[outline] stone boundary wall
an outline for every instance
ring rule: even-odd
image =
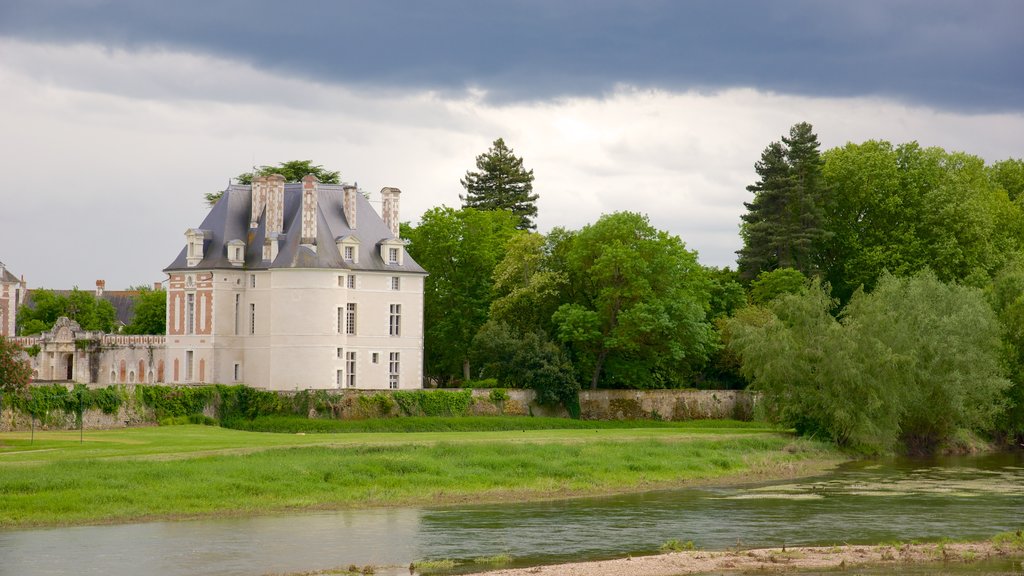
[[[599,420],[624,420],[647,419],[679,421],[705,419],[725,419],[752,420],[757,397],[756,393],[740,390],[705,390],[674,389],[670,390],[612,390],[580,391],[581,418]]]
[[[666,420],[727,419],[752,420],[757,397],[756,393],[730,390],[588,390],[580,392],[580,418],[587,420],[638,420],[643,419]],[[505,389],[508,399],[497,403],[491,400],[492,389],[473,389],[469,416],[492,416],[496,415],[570,417],[564,408],[537,405],[533,390]],[[83,418],[84,429],[108,429],[157,424],[151,411],[129,402],[120,406],[116,414],[108,415],[97,409],[85,410]],[[344,419],[355,419],[381,417],[380,412],[369,413],[358,398],[392,394],[387,390],[338,390],[330,409],[321,414],[313,410],[308,416]],[[32,424],[30,416],[4,407],[0,412],[0,432],[29,430]],[[76,413],[50,415],[46,424],[36,420],[36,430],[73,430],[78,428]],[[395,406],[387,413],[386,417],[402,417],[401,409]],[[214,406],[207,406],[203,414],[214,417]],[[296,392],[279,392],[285,396]]]

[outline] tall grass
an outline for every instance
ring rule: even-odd
[[[59,459],[41,452],[35,462],[0,463],[0,527],[115,522],[161,517],[187,517],[229,513],[262,513],[279,510],[568,496],[679,485],[690,480],[741,476],[752,471],[788,470],[810,462],[839,458],[824,445],[801,441],[784,434],[749,434],[738,436],[676,434],[670,430],[658,437],[636,437],[634,431],[606,430],[594,438],[592,431],[547,431],[557,441],[530,439],[531,432],[502,441],[487,433],[451,433],[453,441],[416,441],[418,434],[407,435],[412,442],[373,443],[267,448],[255,452],[222,454],[173,452],[167,456]],[[305,441],[305,437],[234,432],[226,435],[235,445],[248,439],[254,444],[273,439]],[[200,426],[174,427],[205,442],[219,429]]]

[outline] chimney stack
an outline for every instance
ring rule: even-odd
[[[358,190],[356,186],[350,185],[345,185],[343,189],[343,209],[346,220],[350,229],[355,230],[357,227],[357,215],[356,211]]]
[[[319,181],[316,176],[312,174],[308,174],[302,178],[301,233],[300,244],[315,245],[317,234],[318,202],[318,187]]]
[[[250,224],[250,229],[257,228],[259,219],[263,212],[266,204],[266,176],[257,176],[253,178],[251,187],[252,193],[251,213]]]
[[[281,233],[283,229],[283,209],[284,199],[285,177],[279,174],[272,174],[266,177],[266,231],[268,234],[272,232]]]
[[[154,282],[153,285],[153,291],[161,291],[162,289],[162,282]]]
[[[399,226],[399,203],[400,189],[391,187],[386,187],[381,189],[382,207],[382,218],[394,237],[398,238],[400,233]]]
[[[105,287],[105,280],[99,278],[96,282],[96,287],[95,294],[96,298],[101,298],[103,295]]]

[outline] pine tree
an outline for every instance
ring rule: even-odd
[[[742,216],[741,235],[745,244],[738,254],[738,268],[741,278],[752,279],[760,273],[788,265],[791,260],[786,243],[788,201],[792,186],[792,174],[786,158],[786,150],[780,142],[772,142],[763,150],[760,161],[755,164],[755,170],[760,178],[755,184],[745,187],[755,195],[751,203],[743,203],[748,212]]]
[[[468,171],[460,182],[466,191],[465,195],[459,195],[464,207],[486,210],[509,210],[519,218],[518,230],[531,230],[536,228],[533,218],[537,215],[536,201],[539,196],[533,193],[533,171],[524,169],[522,159],[514,155],[512,149],[508,148],[501,137],[494,141],[490,149],[476,158],[477,172]]]
[[[823,205],[825,200],[819,143],[809,123],[794,124],[788,136],[767,146],[755,168],[760,180],[746,189],[754,194],[753,202],[745,203],[748,212],[742,216],[741,235],[745,244],[738,254],[738,268],[742,278],[752,279],[762,272],[782,268],[793,268],[810,277],[817,273],[823,243],[828,234],[824,227]]]

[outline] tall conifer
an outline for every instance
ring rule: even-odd
[[[536,201],[539,196],[533,193],[533,171],[524,169],[522,158],[516,157],[511,149],[507,147],[502,138],[497,138],[489,150],[476,158],[477,172],[468,171],[460,182],[466,190],[466,195],[460,195],[464,207],[482,210],[509,210],[519,218],[518,229],[531,230],[536,228],[533,218],[537,215]]]

